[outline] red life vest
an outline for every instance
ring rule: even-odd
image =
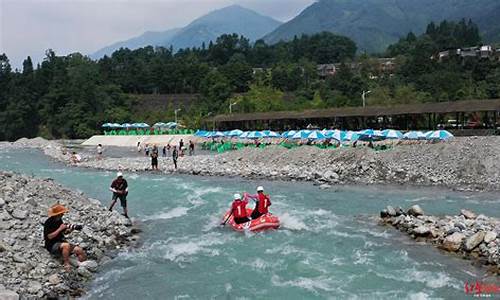
[[[232,204],[232,210],[234,218],[243,218],[247,217],[247,215],[246,206],[248,202],[247,201],[235,200]]]
[[[268,208],[271,204],[271,202],[269,196],[262,193],[259,193],[258,196],[259,197],[258,208],[259,213],[264,214],[268,213]]]

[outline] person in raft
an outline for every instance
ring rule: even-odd
[[[81,247],[71,244],[65,240],[65,233],[69,234],[75,229],[82,229],[76,225],[72,225],[62,222],[62,216],[69,210],[60,204],[56,204],[48,209],[48,218],[44,224],[44,235],[45,247],[49,252],[51,254],[57,257],[61,257],[62,256],[65,268],[68,272],[72,269],[69,261],[69,257],[71,254],[75,254],[80,262],[86,261],[86,255]]]
[[[264,189],[262,186],[258,186],[257,189],[257,193],[256,195],[252,195],[245,193],[245,197],[248,198],[253,199],[255,203],[255,207],[251,215],[251,219],[256,219],[263,215],[268,213],[268,209],[271,204],[270,198],[269,195],[264,194]]]
[[[118,198],[120,199],[120,202],[124,212],[123,215],[128,218],[129,218],[127,208],[127,201],[126,197],[128,194],[128,185],[127,181],[123,178],[123,174],[122,172],[118,172],[117,174],[117,178],[113,181],[109,189],[113,192],[112,201],[108,211],[112,211],[114,206],[115,205]]]
[[[241,224],[250,221],[250,220],[247,215],[246,204],[247,206],[248,202],[246,199],[242,200],[241,199],[241,195],[239,194],[234,194],[234,200],[232,204],[232,212],[234,220],[236,224]]]

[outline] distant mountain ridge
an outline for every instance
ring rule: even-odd
[[[210,41],[215,42],[216,38],[223,34],[237,33],[246,37],[253,41],[257,40],[278,27],[282,23],[272,18],[256,13],[256,12],[238,5],[234,5],[213,11],[201,17],[196,19],[185,27],[159,32],[147,32],[140,36],[105,47],[92,54],[91,57],[97,59],[105,55],[109,55],[120,48],[125,48],[135,49],[149,45],[156,46],[172,47],[176,49],[191,47],[199,47],[204,43],[208,46]]]
[[[447,20],[471,19],[478,24],[486,40],[496,39],[500,37],[500,1],[496,0],[391,0],[319,0],[302,11],[299,15],[265,36],[264,40],[269,43],[275,43],[281,40],[291,40],[295,35],[312,34],[324,31],[328,31],[347,36],[356,42],[360,51],[375,52],[383,52],[387,46],[395,42],[410,31],[418,34],[423,32],[429,22]]]

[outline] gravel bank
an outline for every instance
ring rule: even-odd
[[[179,158],[177,173],[210,176],[241,176],[247,178],[287,180],[288,181],[312,181],[326,188],[334,184],[398,184],[443,186],[458,190],[500,190],[500,137],[491,136],[487,137],[458,137],[450,141],[433,144],[399,145],[390,150],[377,152],[365,147],[322,150],[308,145],[288,150],[279,146],[269,146],[264,149],[247,148],[218,155],[202,155]],[[150,160],[144,157],[128,158],[105,158],[98,161],[94,155],[86,156],[78,165],[82,167],[111,170],[138,171],[150,170]],[[63,155],[60,144],[38,138],[31,140],[23,139],[12,144],[5,144],[9,147],[40,147],[50,157],[69,163],[69,155]],[[160,168],[163,173],[174,173],[173,165],[169,158],[160,158]]]
[[[469,210],[462,209],[460,215],[452,216],[431,216],[425,215],[424,211],[417,205],[410,207],[406,212],[399,208],[394,208],[390,206],[381,211],[381,220],[382,224],[390,225],[408,234],[414,239],[426,241],[445,251],[454,253],[462,257],[474,260],[483,265],[489,266],[492,273],[500,275],[500,220],[482,215],[478,215]]]
[[[118,251],[131,246],[138,241],[138,236],[133,234],[139,232],[137,228],[130,227],[130,221],[116,212],[110,212],[100,204],[98,200],[86,198],[81,194],[69,190],[49,179],[42,180],[7,172],[0,171],[0,299],[35,299],[55,297],[65,298],[79,296],[84,292],[84,285],[87,280],[91,279],[100,266],[107,261]],[[44,247],[43,234],[43,223],[47,218],[48,208],[58,201],[70,209],[63,219],[67,222],[84,225],[83,231],[75,231],[67,236],[69,242],[78,244],[86,251],[89,260],[81,264],[73,260],[73,270],[69,273],[64,271],[61,261],[53,258]]]

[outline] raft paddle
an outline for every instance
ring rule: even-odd
[[[233,212],[231,210],[231,212],[227,218],[224,222],[219,225],[224,226],[225,226],[231,216],[232,216]]]

